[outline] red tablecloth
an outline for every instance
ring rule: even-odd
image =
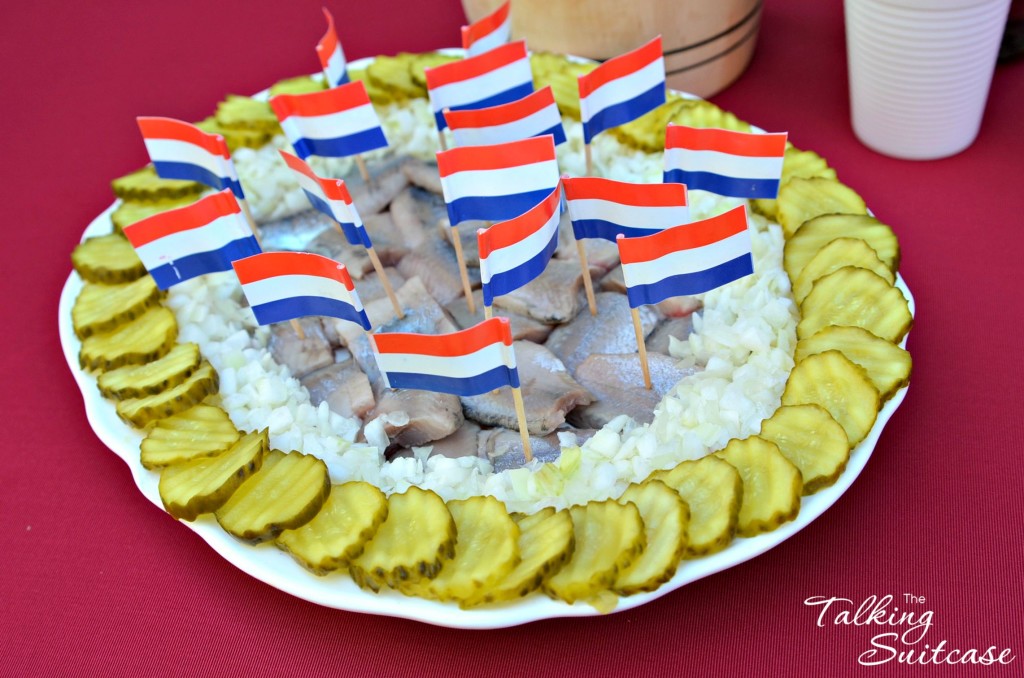
[[[917,300],[917,319],[909,344],[915,363],[912,387],[860,479],[820,520],[764,556],[686,587],[642,608],[602,618],[543,622],[495,632],[456,631],[408,621],[335,611],[293,598],[243,574],[139,494],[124,464],[91,434],[76,386],[63,361],[57,334],[57,300],[70,267],[68,257],[86,223],[110,202],[109,180],[145,162],[133,116],[146,113],[198,120],[227,92],[249,93],[283,77],[316,70],[313,45],[323,32],[318,2],[166,2],[60,3],[46,0],[6,4],[0,12],[4,123],[4,318],[2,409],[7,436],[0,483],[3,542],[0,674],[210,674],[565,675],[836,675],[857,670],[857,657],[886,626],[817,625],[818,610],[803,603],[811,596],[838,596],[856,601],[892,594],[899,609],[933,613],[923,645],[1024,651],[1022,584],[1022,403],[1020,254],[1024,226],[1018,201],[1024,175],[1024,62],[998,67],[982,132],[973,147],[955,158],[922,164],[876,155],[857,142],[850,130],[841,3],[810,0],[765,3],[760,43],[750,71],[714,101],[769,130],[790,130],[793,143],[821,152],[900,236],[904,254],[902,272]],[[457,2],[357,1],[332,4],[349,57],[453,45],[463,16]],[[1024,657],[988,671],[1021,675]],[[904,603],[904,593],[924,597],[926,602]],[[897,672],[895,660],[875,672]]]

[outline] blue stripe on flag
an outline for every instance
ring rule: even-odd
[[[670,297],[692,295],[706,292],[753,273],[752,255],[744,254],[732,260],[703,271],[670,276],[651,284],[628,287],[627,294],[630,306],[634,308],[648,304],[655,304]]]
[[[470,103],[446,107],[452,111],[486,108],[515,101],[533,93],[533,84],[531,80],[481,100]],[[442,111],[435,112],[435,119],[438,130],[442,131],[448,127]]]
[[[344,157],[377,149],[389,145],[381,127],[375,127],[363,131],[348,135],[325,139],[318,139],[302,138],[291,142],[298,157],[305,159],[314,155],[324,157]]]
[[[194,181],[219,190],[230,188],[237,199],[244,200],[245,197],[239,182],[226,177],[222,177],[201,166],[190,163],[180,162],[154,161],[153,166],[160,178]]]
[[[346,67],[343,69],[341,77],[338,82],[333,84],[332,87],[335,87],[350,83],[350,78],[347,69],[347,64]]]
[[[641,237],[651,235],[660,231],[662,229],[654,229],[623,226],[609,221],[597,219],[582,219],[571,222],[576,240],[587,238],[598,238],[614,242],[616,241],[616,235],[620,233],[627,237]]]
[[[464,397],[479,395],[506,386],[519,387],[518,371],[501,365],[478,375],[470,377],[446,377],[420,373],[398,372],[387,372],[387,378],[392,388],[414,389],[451,394]]]
[[[250,235],[233,241],[219,249],[193,254],[180,258],[149,271],[161,290],[165,290],[178,283],[208,273],[232,270],[231,261],[258,254],[261,250],[254,236]]]
[[[451,225],[456,226],[460,223],[467,220],[477,220],[498,221],[511,219],[520,216],[532,208],[536,206],[554,190],[554,186],[549,188],[521,193],[497,196],[470,196],[457,199],[447,204],[447,208]]]
[[[307,190],[303,189],[305,194],[315,209],[324,214],[340,225],[349,244],[356,246],[363,246],[368,249],[373,246],[365,227],[359,227],[358,229],[354,223],[346,222],[339,222],[329,204],[319,197]]]
[[[585,143],[588,143],[599,133],[607,129],[627,123],[641,116],[666,102],[666,83],[662,81],[647,91],[633,98],[606,108],[596,113],[588,122],[584,123],[584,135]]]
[[[494,297],[510,293],[533,280],[542,274],[558,245],[558,234],[557,229],[551,240],[542,251],[529,260],[511,270],[492,276],[490,282],[482,285],[482,289],[485,306],[491,306]]]
[[[317,296],[296,296],[252,306],[252,310],[259,324],[264,325],[278,322],[282,322],[305,316],[327,316],[350,321],[358,324],[368,331],[371,326],[365,311],[357,311],[354,306],[341,300]]]
[[[686,183],[688,190],[702,190],[728,197],[776,199],[780,183],[780,179],[754,179],[730,177],[710,172],[693,172],[677,168],[663,172],[663,183]]]
[[[538,137],[550,134],[554,137],[554,145],[559,145],[567,140],[562,124],[560,122],[546,130],[535,135],[533,135]]]

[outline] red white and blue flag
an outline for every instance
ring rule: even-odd
[[[614,242],[619,234],[629,237],[641,237],[690,222],[690,218],[686,186],[678,183],[646,184],[630,183],[595,177],[564,177],[563,181],[568,209],[576,239],[597,238]]]
[[[779,188],[788,133],[757,134],[711,128],[695,128],[679,125],[669,125],[667,129],[664,159],[664,182],[683,182],[692,190],[702,190],[730,197],[775,199]]]
[[[371,151],[388,145],[379,119],[371,103],[362,81],[355,81],[337,87],[317,92],[293,95],[278,95],[271,98],[270,103],[286,136],[300,158],[304,159],[314,155],[324,157],[343,157]]]
[[[315,174],[306,162],[284,151],[279,151],[286,165],[294,172],[299,185],[315,209],[329,217],[339,224],[346,238],[351,245],[369,248],[373,246],[371,240],[359,215],[344,181],[339,179],[322,178]]]
[[[566,141],[561,115],[557,107],[551,88],[548,86],[514,102],[486,108],[448,111],[443,114],[458,146],[490,145],[509,142],[548,134],[552,135],[556,146]]]
[[[445,393],[466,397],[482,394],[506,386],[519,388],[519,379],[513,348],[509,320],[497,317],[482,322],[468,329],[446,335],[431,335],[408,333],[381,333],[369,335],[374,348],[379,369],[388,387],[414,389]]]
[[[328,87],[331,88],[348,83],[349,79],[346,60],[339,40],[336,33],[333,17],[326,8],[322,8],[328,25],[326,32],[317,44],[316,49]]]
[[[443,130],[447,125],[442,111],[485,108],[518,100],[533,92],[533,78],[525,42],[518,41],[505,44],[479,55],[426,69],[425,74],[430,101],[435,117],[438,130]]]
[[[468,56],[476,56],[508,42],[511,34],[510,7],[510,2],[506,1],[490,14],[467,26],[461,27],[462,46]]]
[[[519,216],[546,198],[559,184],[560,178],[553,139],[550,135],[496,145],[459,147],[436,153],[443,193],[452,227],[466,220],[505,220]]]
[[[601,131],[627,123],[654,109],[666,101],[665,70],[661,37],[659,36],[639,48],[606,61],[589,73],[578,77],[581,118],[583,125],[585,143],[589,143]]]
[[[369,332],[370,323],[345,266],[319,254],[296,252],[269,252],[234,261],[234,268],[251,309],[260,325],[282,322],[306,316],[327,316],[355,322]]]
[[[484,306],[491,306],[494,298],[512,292],[533,280],[542,274],[558,245],[561,189],[557,186],[551,193],[532,209],[513,219],[495,224],[487,229],[480,229],[477,233]]]
[[[136,253],[161,290],[165,290],[176,284],[207,273],[231,270],[234,260],[258,254],[261,250],[234,196],[228,188],[220,192],[209,195],[190,205],[157,214],[124,227],[124,233],[135,249]]]
[[[222,136],[208,133],[189,123],[165,117],[149,117],[139,116],[137,120],[146,148],[157,174],[162,178],[194,181],[219,190],[230,189],[238,200],[244,200],[244,195],[226,143]]]
[[[752,248],[745,207],[739,206],[723,214],[707,219],[671,228],[649,236],[634,238],[619,236],[617,240],[628,299],[631,307],[657,303],[669,297],[704,293],[753,273]]]

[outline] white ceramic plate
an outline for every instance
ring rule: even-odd
[[[536,594],[516,603],[471,610],[387,591],[376,594],[359,589],[347,575],[338,573],[319,578],[305,570],[288,555],[271,544],[252,546],[239,541],[221,529],[213,518],[206,514],[193,522],[181,521],[206,541],[213,549],[238,568],[261,581],[300,598],[333,608],[407,618],[442,626],[483,629],[505,627],[548,618],[598,615],[598,611],[586,604],[567,605]],[[746,561],[769,550],[794,534],[821,515],[849,488],[865,466],[886,423],[903,400],[907,389],[903,387],[882,409],[870,433],[853,451],[847,468],[835,485],[803,499],[797,518],[774,531],[751,538],[739,538],[721,552],[695,560],[683,562],[672,579],[656,591],[620,599],[614,611],[630,609],[660,597],[688,583]],[[139,457],[140,433],[124,424],[116,415],[113,402],[100,396],[94,377],[79,368],[78,355],[80,344],[72,329],[71,308],[82,287],[82,280],[73,272],[63,288],[58,311],[59,332],[65,357],[81,391],[88,419],[97,436],[129,466],[136,484],[145,497],[163,511],[158,491],[159,474],[142,468]],[[112,206],[89,225],[82,238],[101,235],[109,232]],[[913,314],[914,301],[902,278],[897,277],[897,286],[908,299]]]
[[[456,605],[409,597],[387,590],[377,594],[359,589],[347,574],[335,573],[322,577],[313,575],[272,544],[253,546],[239,541],[221,529],[213,517],[205,515],[193,522],[181,521],[206,541],[216,552],[244,572],[276,588],[303,599],[337,609],[406,618],[447,627],[481,629],[508,627],[546,618],[590,616],[602,614],[586,603],[568,605],[537,594],[513,603],[464,611]],[[658,590],[619,599],[615,612],[634,608],[699,579],[747,561],[781,543],[824,513],[852,484],[864,468],[885,425],[905,397],[905,387],[884,405],[869,435],[853,450],[847,469],[834,485],[804,499],[796,519],[769,533],[750,538],[737,538],[720,553],[681,563],[675,576]],[[139,457],[140,433],[123,423],[116,415],[113,402],[100,397],[95,378],[79,368],[78,355],[80,344],[71,325],[71,308],[82,287],[82,280],[73,271],[63,288],[58,311],[59,330],[64,355],[82,393],[87,417],[98,438],[128,464],[136,484],[145,497],[163,511],[158,491],[159,474],[142,468]],[[84,232],[82,239],[110,232],[110,215],[116,204],[98,216]],[[914,314],[914,301],[901,276],[897,276],[897,286],[906,297]],[[356,69],[367,65],[368,59],[349,64]]]

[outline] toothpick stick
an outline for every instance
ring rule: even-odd
[[[305,340],[305,334],[303,329],[297,319],[291,319],[290,322],[291,326],[296,334],[300,340]]]
[[[355,154],[355,161],[363,181],[367,184],[371,183],[371,178],[367,167],[364,159],[361,154]]]
[[[461,279],[468,308],[471,314],[475,314],[475,304],[473,298],[472,289],[469,280],[461,243],[461,236],[457,229],[452,229],[451,235],[457,259]]]
[[[632,320],[636,336],[640,358],[645,387],[647,390],[651,390],[652,386],[650,375],[645,341],[640,318],[639,313],[637,308],[631,308]]]
[[[589,309],[592,316],[596,316],[597,312],[596,301],[590,272],[583,240],[577,240],[576,243],[580,261]]]
[[[585,143],[585,152],[586,172],[586,176],[593,176],[593,171],[591,147],[590,143]]]
[[[492,307],[488,305],[484,305],[484,312],[485,320],[490,320],[493,316],[492,311]]]
[[[444,136],[443,131],[439,130],[438,133],[438,137],[439,145],[442,152],[448,150],[447,147],[446,140]]]
[[[512,391],[518,422],[520,433],[524,448],[524,454],[527,462],[532,461],[533,457],[527,424],[525,410],[520,387],[513,387]]]
[[[398,318],[405,318],[404,313],[387,276],[380,260],[373,247],[367,249],[367,253],[370,259],[374,269],[377,274]]]
[[[251,213],[247,200],[243,199],[237,200],[237,201],[242,210],[244,216],[261,250],[263,250],[263,246],[261,240],[259,230]]]

